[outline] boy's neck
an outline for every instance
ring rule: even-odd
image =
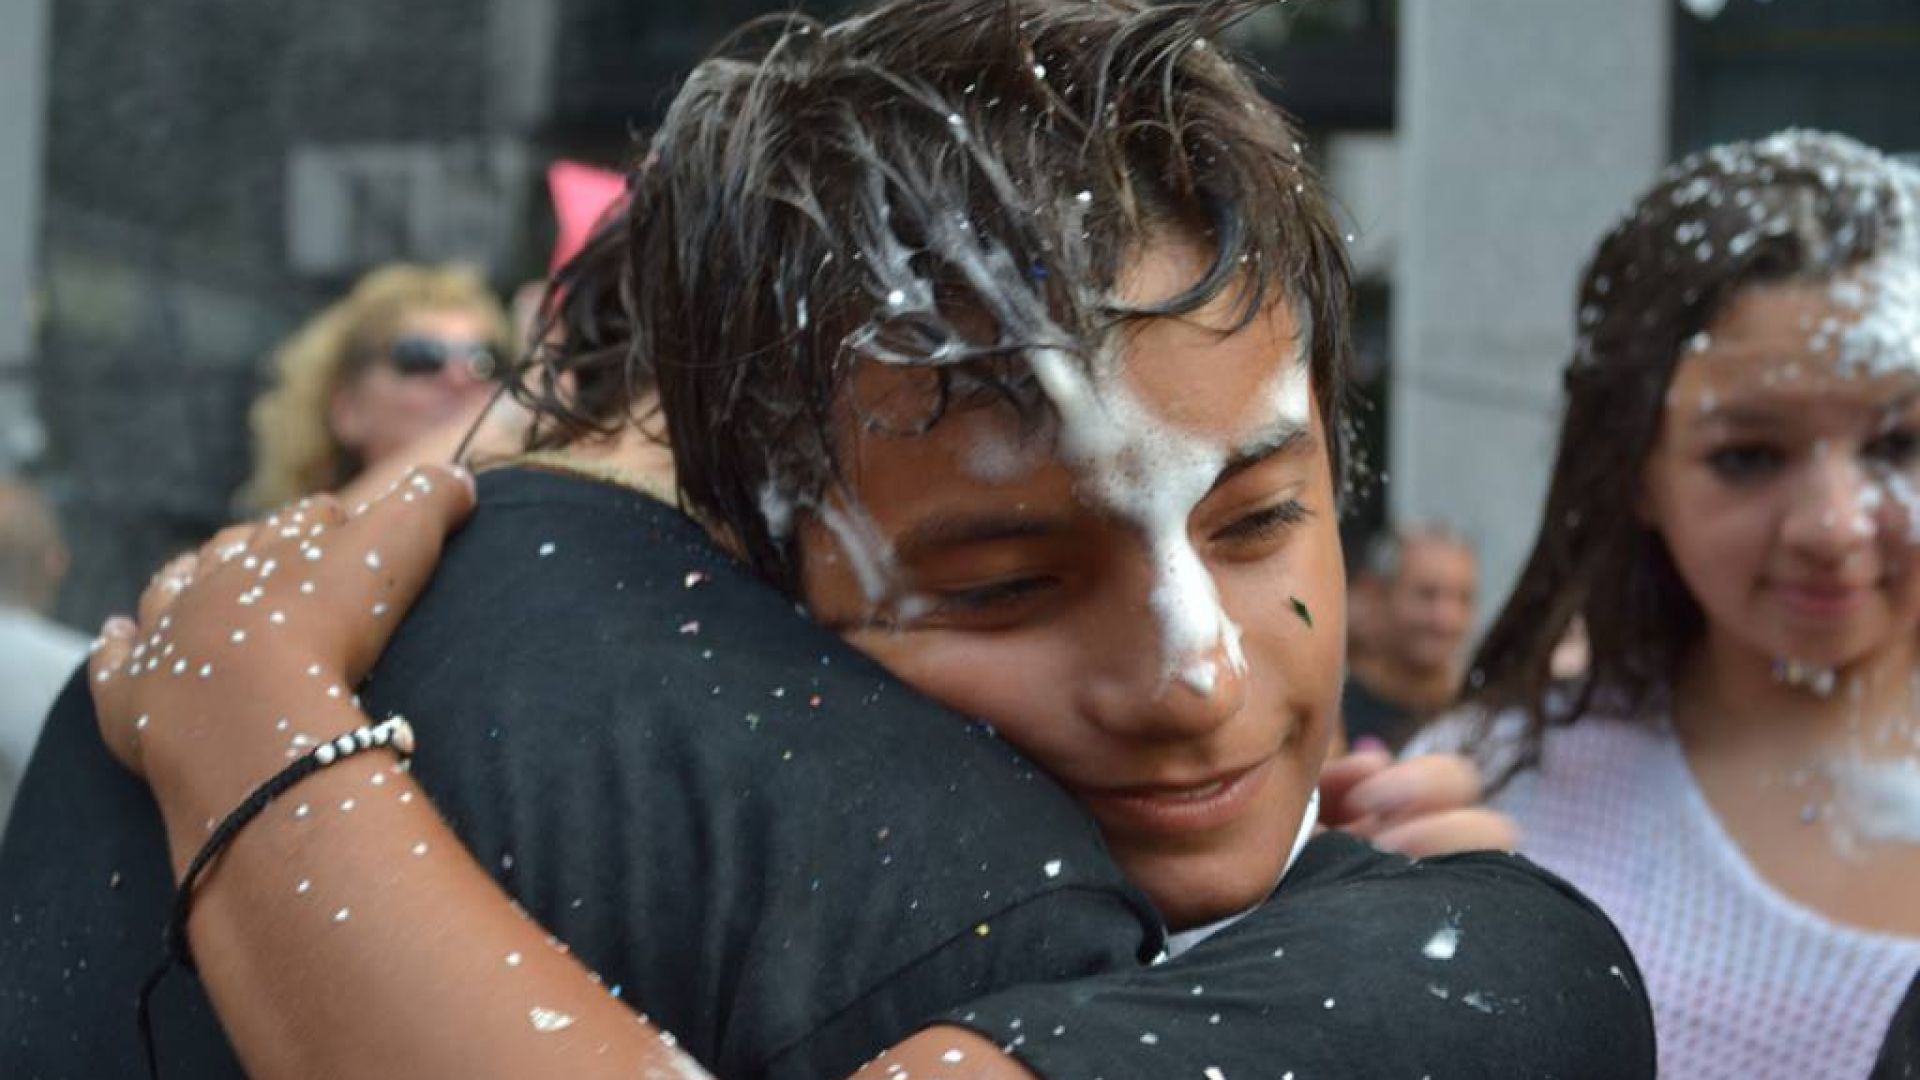
[[[571,467],[596,478],[634,488],[670,504],[675,503],[675,477],[672,454],[657,423],[637,420],[608,435],[595,435],[576,440],[557,450],[524,456],[516,460],[526,464]]]

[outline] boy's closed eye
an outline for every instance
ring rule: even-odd
[[[1290,528],[1309,520],[1314,514],[1301,500],[1289,498],[1254,510],[1235,519],[1214,533],[1213,540],[1218,544],[1233,546],[1249,546],[1281,538]]]

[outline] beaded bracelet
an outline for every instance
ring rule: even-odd
[[[186,932],[196,886],[212,861],[241,830],[287,790],[318,771],[373,748],[392,748],[404,762],[412,756],[415,744],[414,732],[405,717],[395,716],[375,724],[364,725],[313,748],[260,785],[220,823],[190,863],[178,887],[173,910],[163,936],[164,957],[139,990],[137,1021],[150,1076],[158,1080],[159,1068],[151,1015],[151,998],[163,979],[177,965],[189,971],[196,970]]]

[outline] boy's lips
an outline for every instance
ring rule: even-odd
[[[1079,796],[1102,825],[1119,832],[1171,837],[1215,831],[1244,815],[1269,776],[1272,759],[1247,767],[1215,774],[1189,783],[1081,790]]]

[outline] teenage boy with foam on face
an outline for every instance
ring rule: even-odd
[[[934,736],[906,710],[875,727],[812,662],[703,680],[694,657],[721,662],[766,610],[702,606],[719,591],[744,606],[739,574],[623,490],[589,482],[591,450],[483,481],[483,507],[442,571],[481,551],[498,567],[608,552],[611,521],[654,539],[688,622],[652,643],[688,665],[620,686],[615,700],[671,712],[714,697],[742,703],[723,731],[639,741],[613,762],[542,744],[523,752],[563,762],[514,818],[644,773],[620,808],[658,847],[632,863],[641,887],[710,901],[709,919],[630,918],[625,990],[724,1075],[823,1075],[834,1056],[783,1057],[694,1008],[709,988],[649,968],[660,953],[716,951],[724,1011],[753,1005],[794,949],[828,973],[863,969],[898,936],[980,904],[1014,913],[1014,943],[995,915],[922,957],[966,974],[941,990],[1031,987],[954,1013],[898,1052],[950,1072],[1023,1069],[987,1041],[1034,1039],[1017,1052],[1037,1072],[1066,1076],[1111,1054],[1136,1075],[1241,1074],[1245,1067],[1426,1061],[1434,1069],[1474,1052],[1488,1069],[1600,1073],[1590,1021],[1633,1067],[1648,1038],[1628,959],[1602,918],[1540,874],[1502,855],[1410,867],[1334,837],[1297,850],[1338,692],[1340,580],[1333,500],[1335,406],[1344,351],[1344,264],[1285,126],[1178,13],[1115,4],[894,3],[838,29],[792,31],[757,65],[714,63],[697,72],[656,141],[627,225],[633,354],[598,374],[656,369],[686,504],[750,566],[908,683],[991,724],[1090,810],[1120,866],[1182,931],[1258,906],[1293,862],[1281,897],[1171,964],[1143,969],[1121,960],[1142,938],[1054,804],[1006,806],[1038,778],[985,789],[983,775],[1024,775]],[[199,901],[194,944],[226,1021],[253,1067],[484,1074],[623,1069],[663,1053],[658,1043],[505,905],[405,779],[355,761],[304,782],[314,806],[384,788],[313,831],[270,817],[248,827]],[[164,722],[146,727],[144,755],[181,860],[198,844],[198,822],[236,801],[287,739],[227,715],[218,758]],[[401,508],[389,503],[368,522],[338,526],[302,630],[302,662],[378,632],[357,545]],[[419,688],[443,655],[406,639],[467,603],[441,578],[368,685],[369,703],[460,715]],[[1071,965],[1021,973],[1080,919],[1068,903],[1019,932],[1021,907],[1109,895],[1110,975],[1063,985]],[[347,721],[349,705],[280,673],[286,658],[269,645],[235,673],[254,708],[281,704],[322,733]],[[787,861],[840,851],[813,883],[833,896],[804,918],[780,904],[751,913],[777,931],[733,927],[743,893],[782,893]],[[187,681],[111,679],[102,685],[110,737],[133,699],[163,717],[213,688]],[[943,1015],[920,996],[880,1016],[835,984],[834,1001],[859,1005],[868,1054]],[[356,932],[318,935],[282,878],[296,865]],[[852,725],[884,750],[854,759],[809,753],[815,725]],[[551,707],[483,674],[501,727]],[[403,576],[420,552],[415,534],[382,533],[385,564]],[[1466,1008],[1430,991],[1434,964],[1484,1004]],[[220,605],[180,613],[175,634],[207,633]],[[841,1021],[830,1009],[780,1029],[804,1040]],[[551,896],[533,912],[592,953]],[[1385,1009],[1412,1020],[1405,1038],[1377,1047]],[[449,514],[461,505],[443,484],[422,505]],[[519,848],[509,882],[519,888],[535,844]],[[1011,870],[985,890],[972,860]],[[608,384],[576,364],[584,401]],[[547,835],[561,849],[581,840],[577,822]],[[515,505],[547,516],[510,530]],[[526,1025],[529,1006],[567,1024]],[[490,866],[496,847],[462,830]],[[118,635],[103,664],[128,659]]]

